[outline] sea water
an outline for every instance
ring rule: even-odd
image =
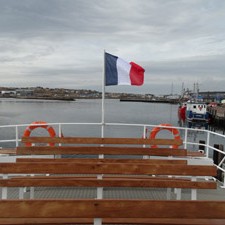
[[[8,125],[26,123],[40,120],[53,123],[56,122],[92,122],[97,123],[102,121],[102,103],[100,99],[79,99],[75,101],[62,101],[36,100],[0,99],[0,125]],[[177,125],[177,105],[154,103],[132,102],[125,102],[115,99],[106,99],[104,106],[104,115],[106,123],[116,122],[123,123],[153,124],[168,123],[175,125]]]
[[[0,99],[0,147],[15,147],[16,144],[15,140],[17,136],[15,127],[6,127],[12,125],[24,124],[24,126],[18,126],[18,138],[22,138],[25,128],[31,123],[35,121],[44,121],[48,123],[98,123],[98,125],[62,124],[62,126],[52,125],[56,132],[57,137],[61,132],[63,136],[96,136],[100,137],[102,134],[102,130],[100,124],[102,120],[102,103],[101,99],[79,99],[75,101],[31,100],[15,99]],[[157,103],[131,102],[120,101],[117,99],[105,99],[104,110],[104,119],[105,123],[119,123],[147,125],[151,124],[152,125],[157,126],[161,124],[169,124],[179,127],[177,112],[179,106],[175,104]],[[133,137],[142,138],[145,131],[142,126],[134,126],[124,127],[120,125],[108,126],[104,126],[104,137]],[[187,142],[191,143],[193,142],[197,143],[201,140],[206,140],[207,133],[199,131],[201,132],[189,132],[187,138]],[[49,136],[48,132],[44,129],[36,129],[32,131],[31,136],[36,134],[42,136]],[[210,142],[211,145],[218,144],[225,144],[223,140],[222,141],[215,136],[211,135]],[[173,136],[168,130],[164,130],[156,137],[173,138]],[[198,150],[198,146],[193,144],[187,146],[193,150]],[[148,137],[151,131],[152,127],[148,127],[146,137]],[[180,135],[184,141],[184,131],[180,130]]]
[[[103,114],[102,113],[102,99],[79,99],[75,101],[26,100],[24,99],[0,99],[0,126],[8,125],[29,124],[35,121],[44,121],[48,123],[101,123]],[[174,126],[178,126],[177,110],[178,105],[154,103],[134,102],[126,102],[115,99],[105,99],[104,106],[104,123],[147,124],[158,125],[164,123],[171,124]],[[100,126],[89,126],[79,125],[73,126],[63,124],[60,131],[57,125],[52,127],[56,130],[57,136],[61,131],[64,136],[101,136],[102,131]],[[109,127],[104,127],[105,136],[130,137],[143,137],[143,127],[132,127],[128,130],[120,126],[120,130],[117,126]],[[8,140],[15,139],[15,128],[0,128],[0,140]],[[31,134],[36,133],[42,135],[48,135],[47,131],[43,131],[43,129],[35,129]],[[26,126],[18,127],[19,134],[19,138],[22,136]],[[7,144],[0,143],[0,147],[11,147],[8,142]]]

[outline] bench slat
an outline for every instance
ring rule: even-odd
[[[86,144],[84,145],[91,144],[114,144],[119,145],[117,144],[138,145],[182,145],[183,141],[182,140],[172,139],[153,139],[133,138],[109,138],[89,137],[23,137],[22,140],[23,143],[54,143],[75,144]]]
[[[135,224],[140,225],[138,224],[153,225],[221,225],[225,224],[225,220],[223,219],[180,219],[182,218],[176,219],[168,219],[156,218],[152,219],[144,218],[121,218],[117,219],[113,218],[104,218],[103,220],[103,224]],[[45,225],[49,224],[53,225],[60,224],[72,225],[83,224],[93,224],[93,219],[87,218],[43,218],[45,219],[39,218],[5,218],[1,219],[0,217],[0,224],[3,225],[9,225],[30,224],[45,224]]]
[[[16,148],[3,148],[1,149],[0,150],[0,154],[8,154],[12,155],[16,154]]]
[[[159,178],[157,179],[145,179],[125,178],[127,179],[121,178],[103,178],[102,180],[98,180],[95,178],[66,178],[68,179],[60,178],[53,178],[49,177],[47,178],[28,178],[4,179],[0,180],[0,186],[3,187],[51,187],[55,186],[60,187],[141,187],[145,188],[149,187],[168,188],[168,187],[173,188],[184,188],[207,189],[216,189],[216,182],[206,181],[195,181],[178,179],[176,180]]]
[[[103,218],[103,224],[135,224],[140,225],[138,224],[153,225],[224,225],[225,223],[225,219],[191,219],[183,218],[185,219],[179,218],[168,218],[116,218]],[[48,224],[52,225],[61,224],[71,225],[84,224],[93,224],[93,219],[89,218],[0,218],[0,224],[3,225],[10,225],[31,224],[42,224],[46,225]]]
[[[51,163],[25,162],[24,163],[0,163],[0,173],[29,173],[34,174],[38,173],[69,174],[77,174],[81,173],[85,174],[125,174],[123,175],[132,174],[137,174],[144,175],[148,174],[163,175],[172,175],[208,176],[216,176],[216,166],[192,165],[157,165],[153,164],[151,165],[140,163],[142,164],[138,164],[126,163],[128,164],[120,163],[95,163],[97,164],[89,163],[55,163]]]
[[[167,159],[101,159],[73,158],[50,158],[52,159],[46,158],[18,158],[17,157],[16,162],[39,162],[48,163],[55,162],[74,163],[117,163],[134,163],[153,164],[187,164],[187,160],[183,160],[177,159],[179,160]]]
[[[225,201],[173,201],[169,200],[165,201],[155,200],[121,200],[123,199],[116,200],[112,199],[108,200],[98,200],[87,199],[83,200],[0,200],[0,218],[73,218],[158,218],[203,219],[225,219]]]
[[[140,155],[161,156],[187,156],[187,150],[183,149],[160,148],[156,148],[128,147],[111,147],[83,146],[57,146],[53,147],[47,146],[34,146],[32,147],[18,147],[17,150],[17,155],[51,155],[58,154],[56,155],[65,154],[63,155],[70,154],[92,155],[104,154],[107,155]]]

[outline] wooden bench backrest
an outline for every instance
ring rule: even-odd
[[[82,158],[18,158],[17,157],[16,162],[37,162],[50,163],[54,162],[63,163],[94,163],[92,164],[99,163],[130,163],[137,164],[135,163],[152,164],[177,164],[175,165],[180,164],[187,165],[187,160],[166,159],[122,159],[114,158],[100,159]]]
[[[78,144],[91,145],[96,144],[100,145],[102,144],[106,145],[110,144],[115,145],[177,145],[179,146],[183,144],[183,140],[171,139],[153,139],[133,138],[108,138],[88,137],[23,137],[22,139],[22,143],[51,143],[72,144]]]
[[[131,147],[111,147],[107,146],[102,147],[98,146],[57,146],[53,147],[49,146],[35,146],[31,147],[17,147],[17,155],[61,155],[61,154],[65,155],[69,154],[90,155],[97,155],[101,154],[108,155],[139,155],[160,156],[187,156],[187,150],[185,149],[160,148],[155,148]]]
[[[162,178],[162,179],[154,177],[117,177],[113,176],[109,177],[105,175],[103,179],[97,179],[96,177],[66,176],[68,177],[60,176],[53,176],[49,177],[43,176],[38,176],[34,177],[27,177],[4,179],[0,179],[0,186],[3,187],[93,187],[129,187],[150,188],[154,187],[159,188],[177,188],[210,189],[216,189],[217,187],[216,182],[210,181],[192,181],[187,179],[171,178]]]
[[[97,164],[89,163],[54,163],[24,162],[19,163],[0,163],[0,174],[4,174],[13,173],[18,174],[22,173],[27,174],[48,174],[46,173],[55,174],[115,174],[126,175],[130,174],[135,175],[165,175],[198,176],[216,176],[216,166],[185,165],[177,165],[161,164],[163,165],[136,163],[137,164],[129,163],[95,163]]]
[[[183,144],[182,140],[170,139],[154,139],[132,138],[110,138],[88,137],[26,137],[22,137],[22,143],[32,143],[37,144],[43,143],[46,145],[49,143],[57,145],[55,146],[30,146],[32,147],[23,146],[17,147],[17,155],[53,155],[70,154],[93,155],[138,155],[161,156],[187,156],[187,150],[181,149],[171,149],[170,146],[174,145],[179,146]],[[168,146],[163,148],[150,148],[151,145]]]
[[[206,181],[192,181],[189,179],[183,178],[153,177],[147,175],[129,176],[123,174],[118,176],[108,175],[104,174],[104,177],[101,179],[97,179],[96,175],[86,176],[60,176],[53,176],[47,177],[43,176],[19,178],[4,179],[0,180],[0,186],[5,187],[42,187],[64,186],[81,187],[142,187],[179,188],[209,189],[216,189],[216,182]],[[187,165],[187,160],[158,159],[90,159],[64,158],[60,159],[30,158],[18,158],[17,161],[18,163],[25,162],[35,162],[48,164],[55,163],[68,163],[71,165],[76,165],[76,163],[91,164],[108,164],[112,163],[113,165],[120,164],[124,166],[128,163],[128,166],[136,164],[151,165]]]

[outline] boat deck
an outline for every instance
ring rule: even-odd
[[[133,199],[139,199],[160,200],[165,200],[167,197],[167,190],[164,188],[104,188],[104,193],[103,198],[108,199],[114,198]],[[96,188],[77,188],[67,187],[63,188],[53,187],[35,187],[35,194],[34,198],[37,199],[75,199],[91,198],[96,199]],[[197,200],[225,200],[225,188],[223,188],[218,184],[217,190],[201,190],[201,189],[197,191]],[[14,199],[18,198],[19,194],[19,188],[8,188],[8,199]],[[191,190],[186,190],[182,189],[181,200],[190,200],[191,194]],[[29,189],[24,190],[24,198],[29,200],[30,193]],[[173,190],[171,193],[171,199],[176,199],[176,196]],[[3,191],[0,189],[0,193]]]

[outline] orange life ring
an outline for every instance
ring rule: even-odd
[[[181,140],[180,134],[178,130],[174,128],[173,129],[171,124],[161,124],[157,127],[153,128],[150,134],[150,138],[149,136],[150,139],[155,139],[155,138],[159,131],[163,130],[167,130],[171,132],[173,135],[175,140]],[[180,146],[176,145],[172,145],[172,148],[176,149]],[[155,145],[150,146],[153,148],[157,148],[159,146]],[[160,126],[164,126],[165,127],[160,127]]]
[[[47,130],[50,136],[51,137],[55,137],[56,135],[55,130],[45,122],[43,121],[34,121],[36,122],[32,122],[30,126],[26,127],[25,131],[24,132],[23,137],[29,137],[32,131],[37,128],[43,128]],[[24,144],[28,147],[32,146],[32,143],[26,143]],[[56,144],[52,143],[49,143],[49,146],[53,146]]]

